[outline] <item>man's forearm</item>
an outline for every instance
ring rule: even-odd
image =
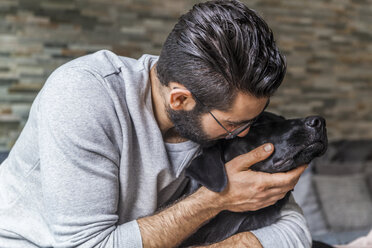
[[[202,248],[238,248],[242,247],[257,248],[263,248],[261,244],[257,238],[250,232],[243,232],[234,235],[218,243],[207,246],[199,247]]]
[[[178,245],[196,230],[205,222],[219,213],[221,209],[216,203],[212,193],[202,186],[198,191],[168,208],[152,216],[141,218],[137,220],[142,237],[143,247],[162,247],[160,248],[169,247],[174,247]]]

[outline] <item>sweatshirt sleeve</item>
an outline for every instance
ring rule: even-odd
[[[104,79],[93,72],[81,67],[64,67],[59,68],[51,75],[42,89],[38,109],[40,164],[41,184],[43,196],[44,217],[49,227],[54,239],[53,247],[143,247],[139,228],[136,220],[117,226],[118,219],[119,185],[119,169],[121,153],[120,141],[123,137],[121,125],[115,112],[115,106],[106,88]]]
[[[310,248],[312,244],[312,240],[308,226],[304,217],[301,209],[296,203],[291,193],[288,203],[282,208],[281,215],[278,220],[278,221],[271,225],[252,231],[251,231],[257,238],[261,244],[265,248]]]

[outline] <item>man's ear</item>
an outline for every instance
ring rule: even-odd
[[[221,192],[226,188],[228,180],[225,168],[225,165],[222,159],[222,154],[220,146],[216,145],[209,148],[203,149],[203,153],[192,161],[190,166],[186,170],[186,175],[192,179],[196,180],[198,183],[215,192]]]
[[[195,105],[195,101],[190,91],[187,89],[181,84],[174,82],[170,82],[169,85],[170,89],[169,94],[169,101],[170,107],[174,110],[183,110],[188,111],[193,109]]]

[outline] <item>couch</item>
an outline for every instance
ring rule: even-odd
[[[358,237],[366,235],[372,228],[372,140],[341,140],[328,143],[330,144],[325,155],[313,161],[302,176],[296,186],[293,194],[297,202],[302,208],[310,228],[314,240],[319,240],[329,244],[343,244],[348,243]]]
[[[8,155],[8,152],[4,151],[0,151],[0,164],[5,160]]]

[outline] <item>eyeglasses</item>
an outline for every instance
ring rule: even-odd
[[[228,140],[232,139],[236,137],[241,133],[250,127],[256,121],[257,117],[256,117],[245,124],[231,131],[230,131],[224,127],[210,111],[208,111],[211,115],[216,121],[227,133],[227,135],[225,137],[226,140]]]
[[[225,137],[226,140],[232,139],[236,137],[251,126],[258,118],[261,114],[260,114],[253,119],[249,121],[243,125],[231,131],[230,131],[222,125],[214,115],[209,111],[208,111],[209,113],[215,120],[227,133],[227,134]],[[191,93],[199,103],[205,107],[208,107],[200,101],[193,93]],[[264,109],[268,106],[269,101],[268,100]]]

